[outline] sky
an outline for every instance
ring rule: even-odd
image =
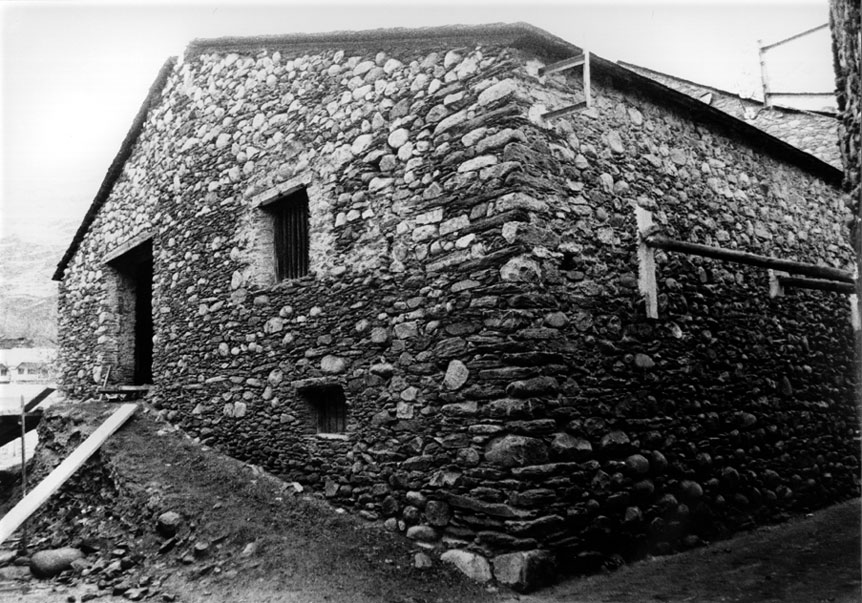
[[[353,2],[301,4],[296,2],[120,2],[33,1],[0,3],[0,236],[14,235],[37,242],[63,237],[68,242],[84,215],[161,65],[170,56],[179,55],[191,39],[231,36],[526,21],[610,60],[621,60],[748,96],[760,95],[759,39],[767,45],[828,22],[828,0],[728,0],[660,2],[645,0],[521,2],[443,2],[400,4]],[[773,88],[825,92],[834,89],[829,30],[825,29],[768,53],[768,67]]]

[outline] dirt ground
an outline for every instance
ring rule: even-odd
[[[578,603],[662,601],[667,602],[862,602],[860,563],[860,501],[856,499],[777,526],[767,527],[685,553],[642,561],[609,574],[570,579],[530,595],[477,585],[435,559],[430,569],[414,568],[415,543],[339,511],[306,493],[235,460],[217,454],[140,414],[110,440],[100,458],[87,466],[32,523],[34,548],[72,544],[84,538],[100,551],[89,555],[88,577],[69,573],[51,581],[15,580],[17,568],[0,568],[0,601],[39,603],[81,600],[96,595],[95,601],[127,601],[111,594],[122,587],[135,587],[142,600],[202,602],[374,602],[395,603],[470,602]],[[155,533],[153,517],[168,509],[179,513],[184,520],[172,544]],[[99,554],[109,560],[126,551],[130,567],[115,575],[106,573]],[[112,488],[107,476],[124,486]]]

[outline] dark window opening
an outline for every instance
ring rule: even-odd
[[[342,433],[346,432],[347,416],[347,408],[346,401],[342,387],[337,385],[325,385],[305,388],[299,392],[301,397],[305,400],[310,410],[313,423],[318,433]]]
[[[273,216],[273,237],[277,280],[301,278],[309,273],[309,216],[308,197],[304,188],[287,195],[266,206],[266,211]]]

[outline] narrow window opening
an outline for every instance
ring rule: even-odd
[[[308,197],[305,189],[301,188],[267,205],[265,210],[273,216],[273,235],[276,275],[278,281],[299,278],[307,275],[309,271],[309,216]]]
[[[346,432],[347,418],[347,408],[346,401],[342,387],[338,385],[322,385],[302,389],[299,393],[306,403],[310,412],[312,423],[317,433],[322,434],[342,433]]]

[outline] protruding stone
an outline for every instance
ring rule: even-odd
[[[478,582],[483,583],[490,581],[492,577],[491,569],[487,559],[480,555],[466,550],[458,549],[453,549],[443,553],[440,558],[443,562],[452,564],[463,573],[470,578]]]
[[[542,274],[541,268],[537,262],[524,256],[519,256],[509,260],[500,270],[501,280],[516,282],[536,282],[541,278]]]
[[[416,525],[409,528],[406,533],[407,538],[424,542],[433,542],[439,539],[439,533],[432,527],[425,525]]]
[[[609,148],[615,153],[624,153],[625,149],[620,136],[616,130],[610,129],[607,134],[607,140]]]
[[[420,551],[414,554],[414,567],[418,569],[427,569],[433,567],[433,560],[425,553]]]
[[[650,465],[648,460],[643,455],[635,454],[628,457],[625,462],[626,468],[628,472],[634,475],[646,475],[649,471]]]
[[[339,374],[344,372],[347,367],[347,361],[343,358],[332,355],[325,355],[320,362],[320,368],[324,373],[333,374]]]
[[[428,523],[434,526],[441,527],[445,526],[449,523],[451,516],[451,511],[449,505],[444,501],[432,500],[427,502],[425,509],[425,513]]]
[[[548,551],[540,550],[532,550],[528,551],[522,551],[496,556],[493,560],[494,576],[498,582],[520,592],[527,592],[552,583],[556,576],[556,565],[554,555]]]
[[[168,538],[175,536],[182,522],[182,517],[177,513],[173,511],[167,511],[160,515],[157,520],[156,529],[161,536]]]
[[[30,570],[35,577],[40,578],[50,578],[72,567],[72,563],[76,560],[84,557],[83,553],[80,549],[69,547],[40,551],[32,555],[30,559]]]
[[[497,100],[513,94],[517,89],[517,85],[513,79],[505,79],[487,88],[480,93],[477,100],[478,105],[481,106],[489,104]]]
[[[505,467],[512,467],[543,464],[548,461],[548,452],[544,443],[540,439],[514,435],[508,435],[491,441],[486,448],[485,453],[486,460],[493,464]]]
[[[554,456],[564,461],[580,461],[587,460],[592,454],[592,446],[590,442],[584,439],[575,437],[567,433],[557,433],[551,443],[551,451]]]
[[[470,372],[464,363],[459,360],[450,360],[443,382],[446,387],[451,390],[458,390],[465,384],[469,377]]]

